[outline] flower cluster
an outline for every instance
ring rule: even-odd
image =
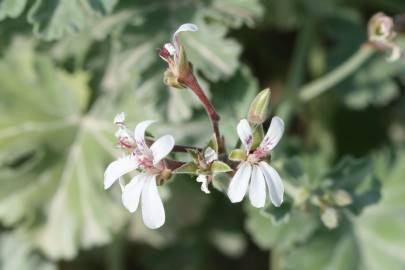
[[[165,223],[165,213],[163,204],[158,191],[158,185],[163,184],[174,175],[184,173],[196,176],[196,181],[201,184],[201,189],[204,193],[210,194],[209,185],[217,175],[222,174],[231,179],[227,193],[232,203],[241,202],[249,189],[249,198],[252,205],[259,208],[265,206],[266,198],[266,191],[268,190],[270,200],[274,206],[279,206],[283,203],[284,188],[281,178],[274,168],[269,164],[269,152],[279,143],[284,131],[284,124],[281,118],[274,116],[266,135],[257,132],[263,129],[262,124],[267,116],[270,97],[270,89],[263,90],[251,104],[248,120],[244,119],[237,125],[237,133],[245,149],[233,149],[228,156],[224,145],[225,139],[221,136],[218,124],[219,118],[210,102],[201,89],[187,60],[184,50],[179,41],[178,34],[185,31],[197,31],[197,27],[192,24],[184,24],[174,33],[172,43],[168,43],[159,51],[159,55],[168,65],[168,69],[165,74],[165,83],[171,86],[191,89],[197,96],[203,104],[211,121],[214,135],[206,147],[202,148],[175,145],[175,141],[172,135],[165,135],[156,140],[145,137],[146,129],[156,121],[149,120],[140,122],[133,132],[125,123],[125,113],[118,114],[114,119],[114,123],[118,128],[116,135],[118,142],[118,146],[126,152],[125,156],[109,164],[104,173],[104,187],[108,190],[118,179],[122,192],[122,204],[131,212],[135,212],[141,203],[142,218],[146,226],[152,229],[160,228]],[[179,150],[190,153],[193,161],[187,162],[174,160],[167,157],[171,152]],[[133,178],[127,183],[123,180],[123,176],[132,173]],[[183,77],[188,79],[186,84],[181,83]]]

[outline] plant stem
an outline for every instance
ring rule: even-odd
[[[202,89],[194,75],[190,70],[185,76],[178,79],[180,83],[185,85],[193,91],[196,96],[197,96],[204,107],[210,119],[213,131],[217,140],[220,154],[225,151],[224,146],[222,137],[221,137],[218,125],[220,118],[214,107]]]
[[[360,67],[373,54],[375,50],[368,46],[361,46],[359,50],[341,65],[329,73],[314,81],[309,83],[300,90],[299,97],[304,102],[308,101],[329,89],[350,75]]]

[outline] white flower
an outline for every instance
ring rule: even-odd
[[[202,163],[204,164],[200,164],[204,167],[209,167],[214,161],[218,160],[218,155],[215,151],[215,150],[210,147],[207,147],[204,152],[203,154],[203,158]],[[209,180],[209,178],[210,176],[203,174],[199,174],[196,180],[201,183],[201,189],[204,193],[209,194],[210,192],[208,188]]]
[[[144,136],[146,128],[155,121],[148,120],[140,123],[136,126],[133,136],[135,143],[134,147],[130,155],[112,162],[107,168],[104,174],[104,186],[107,190],[115,181],[131,171],[138,170],[143,171],[131,179],[131,180],[126,186],[120,181],[121,186],[123,190],[122,199],[124,206],[131,212],[135,212],[137,208],[141,199],[142,214],[143,220],[146,226],[152,229],[158,228],[164,224],[165,218],[165,214],[162,201],[159,195],[157,188],[156,179],[165,168],[163,159],[172,151],[174,144],[174,138],[170,135],[166,135],[158,139],[149,147],[146,143]]]
[[[284,187],[281,179],[278,173],[265,161],[263,161],[268,152],[274,148],[282,137],[284,130],[284,123],[282,119],[276,116],[272,120],[269,128],[259,147],[250,153],[253,140],[253,133],[251,127],[246,119],[241,120],[237,127],[237,132],[246,150],[247,156],[246,160],[241,162],[237,171],[231,181],[228,190],[228,195],[232,203],[241,202],[249,188],[249,198],[252,205],[257,208],[264,207],[266,198],[266,183],[268,189],[271,202],[276,206],[280,206],[283,201]]]

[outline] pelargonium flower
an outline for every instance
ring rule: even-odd
[[[180,88],[184,87],[178,80],[179,77],[189,72],[190,68],[189,64],[186,57],[184,50],[179,41],[178,36],[181,32],[189,31],[193,32],[198,31],[198,27],[195,24],[187,23],[182,25],[177,29],[173,35],[171,43],[166,43],[163,48],[159,49],[159,55],[162,59],[168,63],[169,67],[165,73],[164,80],[165,84],[173,87]]]
[[[174,138],[170,135],[165,135],[158,139],[149,147],[146,142],[144,135],[147,127],[156,121],[147,120],[140,123],[136,126],[134,134],[129,136],[129,140],[134,142],[129,155],[125,157],[112,162],[105,171],[104,176],[104,186],[106,190],[111,187],[113,183],[129,172],[136,170],[139,172],[128,184],[122,187],[122,201],[125,207],[131,212],[135,212],[138,206],[141,199],[142,214],[143,220],[146,226],[153,229],[158,228],[164,224],[165,220],[165,213],[162,201],[157,189],[157,180],[168,172],[164,160],[165,157],[170,153],[174,146]],[[124,146],[127,146],[127,132],[124,137],[119,137],[119,142],[125,137]],[[115,120],[119,120],[123,120],[123,116],[117,116]]]
[[[277,207],[281,205],[283,201],[284,187],[281,178],[275,169],[264,160],[268,154],[277,144],[283,135],[284,129],[284,123],[282,119],[276,116],[272,118],[270,126],[260,145],[252,151],[253,135],[252,129],[246,119],[241,120],[237,127],[237,132],[244,147],[245,151],[241,162],[229,185],[227,193],[232,203],[241,202],[249,188],[249,198],[252,205],[257,208],[264,207],[266,198],[266,183],[271,202]]]
[[[218,160],[218,155],[215,151],[215,150],[210,147],[207,147],[204,151],[203,155],[203,159],[200,162],[200,167],[204,168],[209,168],[212,163],[217,160]],[[210,192],[208,188],[209,180],[212,176],[201,173],[199,173],[196,180],[201,183],[201,190],[206,193],[209,194]]]
[[[398,60],[401,56],[401,49],[396,43],[395,45],[394,39],[397,34],[394,29],[394,20],[390,17],[381,12],[374,14],[369,21],[368,26],[368,37],[369,41],[379,49],[386,51],[391,51],[390,55],[387,59],[387,61],[392,62]]]

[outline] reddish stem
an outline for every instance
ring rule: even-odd
[[[198,82],[193,73],[190,71],[185,74],[185,76],[179,77],[178,81],[183,84],[190,88],[199,99],[204,107],[210,119],[211,123],[217,142],[218,142],[219,152],[224,152],[224,146],[222,137],[221,137],[218,125],[220,118],[214,107],[208,98],[205,94]]]

